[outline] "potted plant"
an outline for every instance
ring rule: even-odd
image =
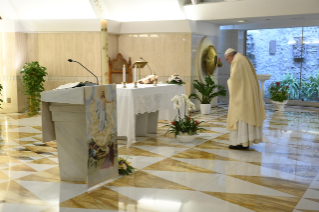
[[[195,88],[201,94],[201,98],[199,95],[195,94],[192,94],[188,97],[190,98],[194,97],[192,98],[198,99],[201,103],[200,107],[201,111],[201,114],[209,114],[211,109],[211,103],[212,99],[218,96],[226,96],[226,88],[220,85],[215,85],[215,83],[210,76],[206,76],[208,77],[205,77],[205,83],[199,82],[198,80],[194,80],[195,82],[193,85]]]
[[[307,101],[318,101],[319,99],[319,71],[316,76],[310,76],[309,81],[307,82],[303,82],[302,85],[302,89],[303,97],[305,97]]]
[[[280,80],[281,84],[289,86],[289,99],[299,99],[300,82],[290,73],[288,71],[287,74]]]
[[[275,82],[277,83],[272,82],[269,87],[268,89],[270,93],[271,97],[270,98],[273,104],[274,110],[283,111],[284,111],[284,105],[287,104],[289,97],[289,86],[286,86],[284,85],[280,82]]]
[[[20,74],[24,74],[23,77],[23,86],[25,89],[25,95],[27,95],[29,100],[28,113],[29,116],[37,115],[39,110],[40,110],[41,97],[40,93],[44,91],[44,84],[45,80],[44,78],[47,74],[46,70],[47,68],[40,66],[38,62],[36,61],[37,62],[27,63],[25,64]]]
[[[170,125],[165,125],[169,127],[165,135],[168,133],[174,133],[175,137],[176,138],[181,142],[186,142],[184,143],[192,142],[196,137],[198,131],[200,131],[205,130],[205,129],[199,126],[203,121],[197,121],[189,116],[187,114],[187,110],[194,110],[195,106],[189,99],[186,94],[182,94],[181,97],[177,95],[172,99],[173,104],[174,102],[174,108],[178,110],[178,114],[174,120],[175,121],[172,121]],[[182,103],[184,103],[184,116],[182,119],[181,115],[181,111]]]

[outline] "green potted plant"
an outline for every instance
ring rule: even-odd
[[[284,85],[289,86],[289,99],[299,99],[299,94],[300,84],[299,80],[296,79],[293,75],[288,72],[287,73],[283,78],[282,78],[280,82]]]
[[[270,98],[273,104],[274,108],[274,110],[283,111],[284,111],[284,107],[286,103],[287,104],[289,97],[289,86],[284,85],[280,82],[275,82],[277,83],[272,82],[269,87],[268,90],[269,91],[271,96]]]
[[[44,78],[47,74],[46,70],[47,68],[40,66],[38,62],[36,61],[37,62],[27,63],[25,64],[20,74],[23,74],[23,86],[25,89],[25,93],[28,97],[29,102],[28,111],[28,115],[31,116],[37,115],[40,108],[41,99],[41,95],[40,93],[44,91],[44,84],[45,80]]]
[[[201,94],[201,98],[198,94],[192,94],[188,97],[190,98],[194,97],[192,98],[199,100],[201,104],[200,106],[201,112],[201,114],[210,114],[211,107],[211,103],[212,99],[218,96],[226,96],[226,88],[220,85],[215,85],[215,83],[210,76],[206,76],[208,77],[205,77],[205,83],[199,82],[198,80],[194,80],[195,82],[193,85],[195,88]]]
[[[319,99],[319,70],[317,76],[313,77],[312,75],[309,79],[309,82],[303,82],[302,89],[303,96],[309,101],[318,101]]]
[[[199,122],[187,115],[187,110],[194,110],[195,106],[189,99],[186,94],[182,94],[181,97],[177,95],[172,99],[173,104],[174,102],[174,108],[178,110],[178,114],[174,120],[175,121],[172,121],[170,125],[165,126],[169,127],[165,135],[168,133],[173,133],[177,139],[181,142],[188,143],[193,141],[196,137],[198,131],[202,131],[206,129],[199,126],[203,121]],[[183,105],[184,107],[184,117],[181,117],[181,109]]]

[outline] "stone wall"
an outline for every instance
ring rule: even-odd
[[[265,97],[270,97],[267,89],[270,83],[274,81],[279,81],[285,77],[286,73],[291,73],[299,81],[308,81],[310,76],[316,76],[319,72],[319,26],[314,27],[307,27],[287,28],[273,29],[251,30],[247,30],[247,40],[246,49],[247,56],[253,63],[258,74],[270,74],[272,75],[271,79],[265,82]],[[305,52],[303,52],[301,57],[301,49],[305,49]],[[271,47],[271,42],[276,45]],[[301,44],[303,40],[304,45]],[[305,48],[301,48],[302,45]]]

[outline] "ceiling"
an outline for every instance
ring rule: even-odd
[[[252,0],[192,0],[199,3],[193,5],[191,0],[27,0],[0,0],[0,16],[4,19],[31,20],[62,19],[90,19],[103,18],[123,22],[155,21],[176,20],[184,20],[186,19],[205,22],[218,25],[245,25],[249,24],[290,23],[298,22],[319,21],[319,1],[317,0]],[[246,20],[245,24],[238,22],[240,20]],[[301,19],[293,19],[293,18],[305,17]]]

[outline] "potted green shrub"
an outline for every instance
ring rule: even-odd
[[[300,82],[294,77],[292,73],[287,72],[287,74],[282,78],[280,82],[284,85],[289,86],[289,99],[299,99]]]
[[[41,95],[40,93],[44,91],[44,84],[45,80],[44,78],[47,74],[46,70],[47,68],[40,66],[38,62],[36,61],[37,62],[27,63],[25,64],[20,74],[24,74],[23,77],[23,86],[25,89],[25,93],[28,97],[29,102],[28,111],[28,115],[31,116],[37,115],[40,108],[41,99]]]
[[[270,93],[271,97],[270,98],[273,104],[274,110],[283,111],[284,111],[284,107],[286,103],[287,104],[289,97],[289,86],[287,86],[283,84],[280,82],[275,82],[277,83],[272,82],[269,87],[268,89]]]
[[[317,76],[313,77],[313,76],[310,77],[308,82],[303,82],[302,85],[302,91],[303,95],[306,99],[308,101],[318,101],[319,99],[319,72],[318,70]]]
[[[194,80],[195,82],[193,85],[195,88],[201,94],[201,98],[198,94],[192,94],[188,97],[190,98],[194,97],[192,98],[199,100],[201,104],[200,106],[201,112],[201,114],[210,114],[211,107],[211,103],[212,99],[218,96],[226,96],[226,88],[220,85],[215,85],[215,83],[210,76],[206,76],[208,77],[205,77],[205,83],[199,82],[198,80]]]

